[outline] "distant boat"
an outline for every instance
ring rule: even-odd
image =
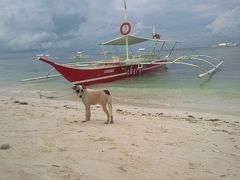
[[[83,52],[79,51],[78,51],[76,55],[73,56],[73,59],[77,61],[82,60],[82,59],[93,58],[93,56],[92,55],[84,54]]]
[[[225,42],[224,43],[220,43],[214,46],[215,47],[235,47],[239,45],[237,43]]]

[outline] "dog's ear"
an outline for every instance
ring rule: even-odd
[[[76,86],[77,87],[75,84],[72,88],[74,90],[76,90]]]
[[[82,86],[83,90],[84,89],[88,88],[86,86]]]

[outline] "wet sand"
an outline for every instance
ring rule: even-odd
[[[104,125],[106,118],[100,106],[93,106],[91,121],[82,124],[85,117],[84,107],[82,103],[77,101],[28,98],[15,98],[0,96],[0,145],[9,145],[9,148],[0,148],[0,180],[16,180],[20,179],[31,180],[39,180],[52,179],[56,180],[109,179],[186,179],[240,179],[240,125],[239,120],[197,113],[172,111],[143,107],[114,104],[114,124]]]

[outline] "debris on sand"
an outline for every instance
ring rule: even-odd
[[[10,149],[10,145],[8,144],[2,144],[0,148],[0,149],[5,150]]]
[[[13,103],[24,105],[28,105],[28,103],[23,101],[24,102],[18,101],[13,101]]]

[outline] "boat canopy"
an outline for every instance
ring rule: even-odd
[[[131,45],[141,43],[147,41],[152,41],[165,42],[169,41],[167,42],[177,42],[175,41],[167,40],[163,40],[153,39],[141,37],[139,36],[128,35],[126,36],[122,36],[106,42],[101,43],[100,45],[124,45],[125,47],[126,43],[126,38],[128,38],[128,45]]]
[[[128,44],[130,45],[139,43],[144,42],[150,40],[147,38],[145,38],[137,36],[127,35],[129,36],[122,36],[106,42],[100,44],[103,45],[126,45],[126,38],[128,38]]]

